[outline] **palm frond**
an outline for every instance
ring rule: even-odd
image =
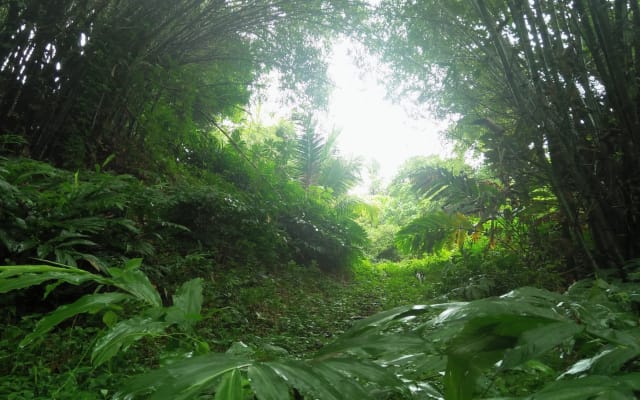
[[[396,238],[396,245],[405,252],[418,255],[418,254],[436,252],[456,245],[461,246],[468,231],[473,230],[473,225],[463,214],[459,213],[449,214],[443,211],[434,211],[415,219],[397,233]]]

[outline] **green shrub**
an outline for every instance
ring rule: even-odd
[[[0,185],[4,190],[0,191],[0,258],[6,263],[16,263],[25,262],[31,258],[53,259],[57,262],[74,266],[80,262],[85,266],[103,271],[115,254],[144,255],[152,253],[154,249],[149,242],[142,240],[140,226],[132,219],[129,210],[132,198],[140,189],[139,183],[131,177],[123,175],[117,176],[105,173],[79,172],[73,173],[54,168],[48,164],[26,159],[0,159]]]
[[[362,256],[363,247],[367,242],[366,231],[347,215],[340,214],[329,204],[310,199],[307,201],[292,205],[280,215],[279,222],[287,236],[288,247],[294,261],[300,264],[307,265],[314,263],[324,271],[338,271],[345,270]]]
[[[171,237],[175,243],[179,243],[183,248],[175,249],[182,253],[200,249],[208,253],[211,259],[218,264],[229,265],[257,264],[258,260],[265,263],[275,263],[283,252],[284,241],[276,226],[270,222],[267,212],[251,194],[241,192],[226,184],[213,185],[193,184],[173,187],[163,194],[169,199],[162,210],[158,210],[161,219],[188,228],[181,231],[176,231]]]

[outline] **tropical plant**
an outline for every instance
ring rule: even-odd
[[[564,295],[533,288],[521,288],[503,296],[468,302],[399,307],[357,322],[353,328],[308,360],[255,360],[254,349],[234,345],[226,354],[209,354],[175,363],[132,380],[117,398],[146,394],[155,399],[196,398],[201,394],[215,392],[216,398],[239,399],[251,392],[260,399],[291,399],[292,388],[306,396],[327,399],[374,398],[391,394],[460,400],[482,397],[497,397],[515,399],[582,399],[600,395],[609,398],[633,399],[640,391],[640,346],[638,324],[633,308],[639,303],[636,285],[612,285],[600,280],[578,282]],[[526,383],[514,384],[518,379],[527,378]]]
[[[49,332],[64,321],[85,313],[95,314],[100,313],[107,328],[94,344],[91,356],[92,363],[96,366],[103,364],[144,337],[153,337],[163,335],[168,328],[175,326],[188,333],[200,319],[200,311],[202,304],[202,279],[194,279],[186,282],[173,294],[172,306],[164,307],[159,293],[140,269],[142,259],[131,259],[124,264],[122,268],[110,267],[105,270],[107,276],[94,274],[74,267],[60,264],[50,265],[30,265],[0,266],[0,294],[35,286],[48,282],[44,295],[45,299],[53,290],[63,284],[80,285],[94,284],[98,289],[93,293],[84,295],[72,303],[62,305],[39,321],[33,332],[24,337],[19,346],[24,347],[44,337]],[[126,303],[132,304],[142,310],[134,316],[127,315],[122,305]],[[195,348],[198,342],[186,343],[187,348]],[[102,292],[106,286],[116,290]]]
[[[491,221],[490,237],[492,245],[495,233],[494,222],[499,216],[501,209],[505,203],[505,196],[499,185],[495,181],[480,178],[480,172],[471,170],[468,166],[454,168],[455,160],[423,159],[416,159],[406,165],[395,180],[403,179],[421,205],[420,215],[404,225],[396,234],[396,243],[403,252],[415,255],[454,248],[462,251],[467,240],[473,236],[475,241],[481,233],[486,222]]]
[[[451,214],[441,211],[431,211],[415,219],[405,226],[400,229],[396,234],[395,242],[399,249],[407,253],[420,256],[425,253],[433,253],[445,249],[449,249],[453,248],[462,249],[467,239],[467,233],[474,230],[474,226],[467,217],[460,213]]]
[[[296,118],[300,132],[297,137],[296,144],[296,151],[293,158],[295,176],[301,183],[304,188],[308,190],[310,186],[320,186],[331,190],[335,196],[345,195],[360,179],[361,161],[357,159],[346,159],[340,156],[336,147],[336,144],[340,131],[334,130],[324,138],[318,129],[318,123],[312,116],[299,114]]]
[[[356,260],[361,256],[363,248],[367,241],[366,232],[354,219],[353,210],[337,208],[333,203],[333,199],[319,188],[315,188],[311,196],[294,196],[293,192],[288,195],[292,196],[288,199],[289,209],[282,212],[279,222],[287,234],[287,243],[294,261],[306,265],[314,262],[321,268],[325,270],[345,270]],[[322,195],[329,197],[323,201]]]
[[[129,209],[133,199],[132,194],[141,190],[136,180],[129,176],[123,175],[118,176],[101,172],[79,172],[73,173],[55,168],[48,164],[26,159],[0,159],[0,184],[4,189],[0,198],[2,209],[0,213],[0,257],[8,262],[23,262],[30,257],[44,258],[53,257],[58,262],[75,266],[80,261],[98,270],[103,270],[107,261],[104,256],[109,257],[116,253],[146,255],[152,252],[153,248],[148,241],[142,240],[140,226],[134,221]],[[105,240],[106,236],[117,240]]]

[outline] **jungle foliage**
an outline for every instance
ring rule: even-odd
[[[408,1],[383,0],[373,5],[359,1],[199,0],[5,0],[0,3],[0,371],[0,397],[11,399],[463,399],[631,399],[640,396],[640,315],[638,223],[640,190],[638,161],[640,8],[636,1]],[[458,150],[453,158],[417,157],[407,161],[387,188],[380,184],[374,164],[367,167],[372,184],[365,199],[349,194],[365,171],[363,160],[345,157],[336,146],[339,133],[317,122],[330,90],[326,73],[330,45],[338,35],[347,35],[386,62],[390,96],[455,121],[446,133]],[[267,127],[245,111],[268,77],[277,77],[288,102],[289,116]]]
[[[566,238],[576,246],[575,258],[589,274],[602,267],[618,268],[620,276],[625,276],[624,262],[638,257],[638,162],[637,146],[639,101],[638,94],[638,33],[640,29],[640,9],[636,1],[496,1],[474,0],[443,3],[436,1],[403,2],[390,0],[381,2],[380,13],[385,16],[372,21],[371,46],[393,67],[392,86],[398,95],[422,99],[441,115],[457,115],[458,122],[450,132],[464,150],[475,149],[483,154],[514,210],[526,209],[538,190],[552,191]]]

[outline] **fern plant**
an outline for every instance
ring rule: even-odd
[[[420,255],[424,253],[431,253],[446,249],[457,247],[462,248],[467,237],[467,232],[472,231],[474,227],[469,218],[460,213],[447,213],[443,211],[432,211],[415,219],[397,232],[395,240],[396,246],[405,253],[409,253],[415,255]]]
[[[75,266],[81,260],[98,270],[104,270],[108,262],[99,255],[107,244],[116,247],[112,253],[122,253],[129,250],[136,255],[146,255],[154,250],[147,242],[141,242],[133,249],[130,245],[140,234],[140,227],[126,214],[133,194],[137,192],[137,182],[130,176],[116,176],[104,173],[72,173],[55,168],[48,164],[26,159],[0,159],[0,186],[6,189],[0,195],[0,252],[3,258],[18,262],[34,257],[43,259],[52,258],[58,263]]]

